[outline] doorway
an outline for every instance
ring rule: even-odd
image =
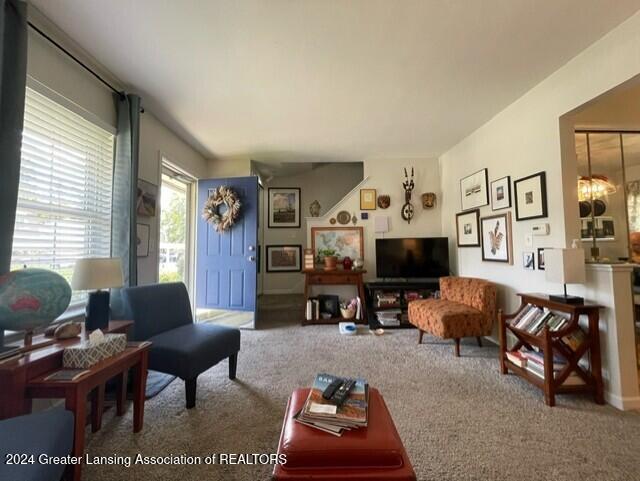
[[[191,294],[192,278],[192,223],[192,200],[194,180],[185,174],[171,167],[163,158],[161,176],[160,202],[161,206],[160,213],[158,269],[160,283],[173,282],[183,282]]]

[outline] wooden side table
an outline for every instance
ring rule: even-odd
[[[357,322],[366,323],[365,291],[364,288],[363,275],[368,271],[364,270],[349,270],[339,269],[328,271],[321,269],[306,269],[302,271],[305,276],[304,296],[305,300],[305,309],[309,296],[310,287],[314,285],[355,285],[361,301],[362,315],[362,319]],[[303,315],[302,325],[321,324],[335,324],[343,320],[342,318],[321,319],[313,320],[306,320],[306,316]]]
[[[31,409],[31,399],[25,395],[27,382],[43,374],[62,367],[62,359],[64,348],[78,344],[83,341],[81,337],[61,340],[50,343],[50,339],[41,335],[34,337],[33,343],[36,348],[19,358],[0,361],[0,407],[0,420],[30,413]],[[116,321],[110,321],[105,333],[127,333],[133,322],[129,320],[120,320]],[[44,347],[37,348],[38,344]]]
[[[121,415],[125,412],[124,405],[126,397],[126,377],[129,369],[133,369],[134,377],[134,409],[133,432],[138,432],[142,429],[144,412],[145,392],[147,373],[149,342],[129,343],[128,347],[121,353],[99,362],[90,368],[87,373],[72,381],[63,381],[45,380],[48,376],[57,370],[43,374],[27,382],[27,395],[31,398],[64,398],[66,409],[74,412],[75,417],[74,438],[72,456],[82,457],[84,453],[87,397],[90,392],[94,390],[92,398],[92,431],[97,431],[100,427],[103,409],[105,382],[118,376],[117,415]],[[74,481],[81,481],[81,463],[68,466],[68,477]]]

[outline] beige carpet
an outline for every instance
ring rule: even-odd
[[[354,337],[341,337],[334,326],[301,327],[287,321],[300,313],[272,301],[263,313],[262,330],[243,331],[237,381],[228,381],[226,361],[199,378],[197,408],[185,411],[183,384],[178,380],[146,405],[145,429],[135,436],[131,431],[131,410],[122,418],[114,418],[110,411],[100,432],[89,436],[88,449],[89,455],[147,455],[233,453],[268,453],[275,452],[288,393],[298,386],[308,385],[318,370],[366,378],[383,393],[420,480],[595,480],[640,480],[640,414],[623,413],[608,406],[597,406],[588,398],[560,395],[557,408],[545,407],[541,392],[515,377],[499,375],[495,347],[478,348],[473,339],[462,344],[462,358],[454,358],[452,345],[429,337],[420,347],[416,342],[416,331],[403,329],[378,338],[367,334]],[[153,480],[207,481],[268,480],[271,466],[226,466],[135,466],[127,469],[119,466],[86,466],[83,479],[92,481]]]

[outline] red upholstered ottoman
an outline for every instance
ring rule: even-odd
[[[415,481],[416,477],[393,421],[381,395],[376,389],[369,388],[369,414],[368,427],[345,432],[341,437],[334,436],[296,422],[293,417],[302,407],[308,396],[309,389],[298,389],[290,396],[278,448],[278,454],[286,454],[287,462],[283,465],[276,465],[272,479],[289,481],[308,480],[345,481],[358,480]]]

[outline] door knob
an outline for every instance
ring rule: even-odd
[[[251,245],[249,245],[248,248],[249,251],[255,251],[255,246]]]
[[[251,255],[252,256],[248,256],[247,259],[252,262],[255,262],[256,258],[255,256]]]

